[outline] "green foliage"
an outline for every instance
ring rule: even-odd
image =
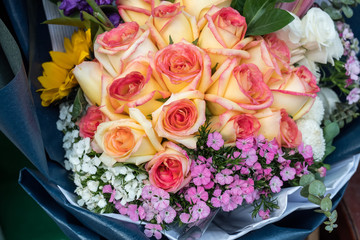
[[[155,100],[158,101],[164,103],[171,97],[167,97],[169,98],[159,98]]]
[[[78,88],[78,90],[74,101],[73,110],[71,114],[72,115],[72,119],[75,120],[79,118],[85,110],[87,105],[87,103],[82,90],[81,88]]]
[[[255,0],[257,1],[249,0],[236,0],[232,2],[231,6],[237,10],[246,18],[247,26],[247,30],[246,35],[262,35],[274,32],[284,27],[290,23],[294,18],[293,16],[286,11],[281,9],[275,8],[276,0]],[[286,1],[279,1],[281,2],[287,2]]]
[[[333,112],[329,117],[330,120],[337,123],[341,129],[342,128],[345,126],[345,125],[350,123],[356,118],[360,115],[359,112],[359,108],[357,104],[353,104],[349,105],[348,103],[338,103],[340,102],[336,103],[336,108]]]
[[[169,36],[169,45],[173,44],[174,42],[170,34]]]
[[[347,18],[351,18],[353,16],[353,12],[352,8],[356,7],[360,2],[360,0],[328,0],[330,1],[326,2],[325,1],[321,3],[321,7],[324,11],[328,13],[330,17],[334,20],[343,20],[343,15]]]

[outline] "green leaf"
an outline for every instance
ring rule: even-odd
[[[80,117],[85,109],[87,105],[87,103],[82,90],[80,87],[78,90],[74,101],[73,110],[71,114],[73,119],[76,119]]]
[[[61,25],[74,26],[80,28],[86,28],[87,26],[85,21],[81,21],[80,19],[68,17],[59,17],[61,18],[57,18],[49,20],[42,22],[45,24],[52,24]]]
[[[216,71],[219,64],[218,61],[213,68],[212,67],[211,71],[212,76]]]
[[[320,204],[320,208],[324,211],[330,211],[332,207],[332,202],[330,198],[326,197],[322,199]]]
[[[315,180],[315,178],[313,174],[311,173],[307,175],[303,175],[300,179],[300,185],[303,186],[309,185],[309,184]]]
[[[163,103],[165,103],[169,98],[169,97],[167,98],[159,98],[155,100]]]
[[[302,196],[306,198],[308,198],[309,194],[309,186],[307,186],[309,185],[305,186],[301,189],[300,194]]]
[[[241,15],[243,15],[243,11],[245,3],[246,0],[232,0],[231,5],[231,7],[238,11]]]
[[[248,29],[245,35],[262,35],[274,32],[284,27],[290,23],[294,18],[291,14],[284,10],[275,8],[275,0],[256,0],[258,1],[246,0],[244,7],[244,15],[247,21]]]
[[[326,143],[332,143],[332,140],[340,133],[340,129],[338,124],[335,122],[331,122],[325,126],[323,132],[324,130],[324,138]]]
[[[329,7],[325,8],[324,11],[329,14],[330,17],[334,20],[340,20],[342,17],[341,11],[331,7],[330,5]]]
[[[353,15],[353,10],[351,9],[352,8],[346,5],[343,5],[341,9],[346,17],[349,18],[351,18]]]
[[[329,218],[330,221],[335,222],[337,219],[338,215],[336,210],[334,210],[331,214],[331,216]]]
[[[360,4],[360,0],[356,0],[356,2]]]
[[[341,2],[347,5],[350,5],[355,3],[355,1],[353,0],[341,0]]]
[[[327,225],[325,228],[325,230],[329,232],[330,234],[333,230],[333,227],[331,225]]]
[[[320,205],[321,201],[322,200],[318,197],[314,195],[310,194],[309,193],[308,199],[309,201],[318,205]]]
[[[169,43],[170,45],[174,43],[172,37],[171,39],[171,35],[169,35]]]
[[[197,46],[199,39],[198,37],[197,39],[192,42],[192,45],[193,43],[196,47]]]
[[[326,191],[326,187],[325,187],[324,183],[320,182],[322,181],[316,180],[312,182],[309,186],[309,193],[316,196],[322,196],[324,195]]]

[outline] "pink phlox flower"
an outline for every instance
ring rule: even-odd
[[[312,156],[311,158],[307,158],[306,157],[305,162],[310,166],[314,164],[314,160]]]
[[[310,173],[308,169],[308,165],[304,165],[306,164],[304,162],[303,175],[308,175]]]
[[[118,201],[115,203],[115,207],[121,215],[128,215],[128,210],[127,206],[122,205],[120,201]]]
[[[155,190],[151,199],[151,202],[156,210],[160,211],[168,207],[170,203],[170,197],[169,193],[165,191],[162,189],[159,188]]]
[[[152,185],[145,185],[142,190],[142,191],[141,195],[144,200],[150,200],[152,197],[155,190],[156,192],[156,187],[155,187]]]
[[[321,167],[318,169],[317,170],[318,173],[319,171],[320,177],[325,177],[326,175],[327,169],[326,168],[322,166],[323,167]]]
[[[249,175],[250,174],[250,170],[248,168],[244,167],[242,167],[240,171],[241,174],[244,175]]]
[[[273,176],[275,177],[271,177],[273,178],[271,179],[269,184],[272,192],[276,193],[280,192],[281,188],[283,185],[283,183],[278,176]]]
[[[206,201],[208,200],[208,194],[203,187],[199,187],[195,188],[196,187],[192,187],[186,192],[185,197],[185,199],[189,202],[193,204],[195,204],[201,200]]]
[[[297,171],[293,168],[289,167],[285,167],[280,173],[281,176],[283,181],[291,180],[294,179],[296,172]]]
[[[354,38],[354,34],[353,33],[349,27],[345,27],[342,33],[342,37],[344,40],[349,39],[350,39],[350,40]]]
[[[265,169],[264,168],[263,174],[264,172],[264,177],[267,181],[268,180],[272,177],[272,173],[270,172],[272,172],[272,168],[270,167]]]
[[[222,193],[221,189],[216,189],[213,194],[213,196],[211,200],[211,204],[215,207],[220,207],[229,203],[230,199],[230,196],[228,191],[225,191],[222,195]]]
[[[161,225],[157,224],[151,224],[149,223],[145,225],[145,229],[144,232],[146,236],[150,238],[150,237],[154,236],[157,239],[161,239],[162,237],[162,235],[160,231],[162,231],[162,229]]]
[[[303,141],[298,147],[298,150],[300,154],[305,158],[303,159],[312,158],[313,156],[313,154],[312,147],[309,145],[304,146],[304,145]]]
[[[236,143],[236,147],[240,150],[246,151],[253,147],[254,143],[254,139],[251,135],[250,137],[248,137],[244,139],[237,139]]]
[[[204,185],[204,188],[208,190],[209,189],[213,188],[215,184],[213,181],[210,181],[208,184]]]
[[[303,168],[303,164],[300,162],[296,162],[294,165],[294,167],[296,171],[296,175],[302,177],[299,175],[302,175]]]
[[[186,223],[184,224],[190,223],[190,214],[186,213],[181,213],[179,217],[181,221],[181,222]]]
[[[199,186],[200,185],[205,185],[209,183],[211,179],[211,175],[212,175],[210,171],[206,166],[207,165],[204,164],[196,166],[191,170],[192,181],[193,181],[195,185]]]
[[[265,152],[265,154],[266,164],[270,164],[274,158],[275,156],[276,155],[272,152]]]
[[[169,224],[169,223],[173,222],[173,221],[176,216],[176,212],[173,208],[169,206],[170,207],[168,207],[160,212],[160,215],[164,222]]]
[[[268,219],[270,216],[270,210],[268,209],[265,211],[261,209],[258,213],[260,217],[264,220]]]
[[[224,141],[221,134],[218,132],[213,132],[215,133],[211,133],[208,135],[207,146],[212,148],[217,151],[218,150],[224,145]]]
[[[203,219],[207,217],[210,213],[210,208],[205,202],[201,201],[200,201],[195,205],[193,206],[192,211],[192,216],[196,219]]]
[[[155,216],[155,215],[159,213],[153,206],[153,205],[147,202],[143,202],[143,205],[142,205],[145,211],[146,217],[145,215],[145,220],[147,221],[151,221]]]
[[[239,199],[233,197],[233,196],[230,195],[230,198],[228,203],[227,204],[223,204],[222,206],[222,210],[226,212],[232,211],[237,208],[237,203],[235,202]]]
[[[219,173],[216,174],[215,178],[217,182],[221,185],[229,184],[233,182],[233,176],[231,176],[229,175],[233,173],[233,171],[229,169],[225,169],[223,170]]]
[[[346,98],[346,100],[347,100],[349,104],[357,103],[359,101],[360,97],[360,88],[355,88],[351,90],[349,94]]]
[[[113,203],[115,201],[115,197],[116,191],[114,188],[113,190],[110,184],[107,185],[106,184],[103,188],[102,192],[105,193],[111,193],[111,195],[109,201],[109,202]]]
[[[138,206],[134,204],[130,204],[128,207],[127,213],[131,220],[134,221],[139,221],[139,216],[140,218],[139,213]],[[144,209],[141,207],[142,209],[140,210],[141,216],[145,218],[145,215],[142,214],[145,212],[141,211]]]
[[[349,77],[346,81],[345,89],[346,88],[347,88],[354,83],[354,82],[355,81],[350,78]]]
[[[258,159],[257,153],[256,155],[256,150],[252,148],[246,151],[243,151],[241,157],[245,159],[245,164],[250,167],[254,165],[255,161],[256,163]]]
[[[235,159],[240,157],[241,156],[241,152],[237,151],[236,150],[233,154],[232,159]]]

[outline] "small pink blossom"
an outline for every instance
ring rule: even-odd
[[[169,224],[169,223],[173,222],[173,221],[176,216],[176,212],[173,208],[169,206],[170,207],[168,207],[160,212],[160,215],[164,222]]]
[[[304,146],[304,143],[303,142],[298,146],[298,150],[299,152],[304,158],[305,159],[313,157],[312,147],[309,145]]]
[[[222,185],[229,184],[233,182],[233,176],[231,176],[229,175],[233,173],[233,171],[229,169],[225,169],[223,170],[219,173],[216,174],[215,178],[220,185]]]
[[[193,205],[192,212],[192,216],[196,219],[202,219],[207,217],[210,213],[210,209],[205,202],[201,201],[199,201],[194,207]]]
[[[193,204],[195,204],[201,200],[206,201],[208,200],[208,193],[203,187],[199,187],[195,188],[196,187],[192,187],[186,191],[185,199],[189,202]]]
[[[265,211],[264,211],[261,209],[258,213],[260,217],[264,220],[268,219],[270,216],[270,210],[268,209]]]
[[[109,201],[110,203],[111,201],[111,203],[115,201],[115,197],[116,191],[114,188],[113,190],[110,184],[106,185],[103,188],[102,192],[105,193],[111,193],[111,195]]]
[[[213,197],[211,199],[211,204],[215,207],[220,207],[220,206],[228,204],[230,197],[228,193],[226,191],[224,194],[220,194],[222,193],[221,189],[216,189],[213,194]]]
[[[207,146],[212,148],[217,151],[218,150],[224,145],[224,140],[222,138],[221,134],[217,132],[213,132],[215,133],[211,133],[208,135]]]
[[[157,239],[161,239],[162,235],[160,231],[162,230],[162,229],[161,225],[157,224],[151,224],[149,223],[145,225],[145,229],[144,232],[146,236],[150,238],[150,237],[154,236]]]
[[[360,97],[360,88],[355,88],[351,90],[349,94],[346,98],[346,100],[347,100],[349,104],[357,103],[359,101]]]
[[[285,167],[280,173],[281,176],[283,181],[291,180],[294,179],[296,172],[297,171],[293,168],[289,167]]]
[[[170,197],[169,193],[163,190],[164,189],[157,188],[154,192],[152,198],[151,197],[151,202],[156,210],[160,211],[168,207],[170,203]]]
[[[271,178],[273,179],[271,179],[269,184],[272,192],[276,193],[280,192],[282,185],[283,187],[283,182],[281,181],[279,177],[275,176],[273,177]]]
[[[148,200],[150,200],[153,195],[153,194],[156,189],[157,188],[151,185],[145,185],[142,190],[142,191],[141,195],[143,199]]]
[[[317,173],[318,171],[320,175],[320,177],[325,177],[326,175],[327,169],[324,167],[319,167],[321,168],[317,169]]]
[[[251,148],[253,147],[254,143],[254,139],[251,135],[250,137],[248,137],[244,139],[238,139],[236,142],[236,147],[240,150],[246,151]]]
[[[258,159],[258,155],[257,157],[256,150],[252,148],[246,151],[243,151],[241,157],[247,160],[245,160],[246,165],[250,167],[254,165],[254,164]]]
[[[191,173],[192,181],[193,181],[195,185],[199,186],[200,185],[206,185],[210,182],[211,178],[211,173],[209,169],[207,168],[205,164],[203,164],[201,165],[195,166],[195,167],[191,169]]]
[[[128,207],[127,213],[131,220],[135,221],[139,221],[139,217],[141,219],[144,219],[146,215],[143,207],[138,207],[138,206],[134,204],[130,204]]]

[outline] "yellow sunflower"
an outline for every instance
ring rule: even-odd
[[[43,87],[37,91],[41,91],[42,106],[47,107],[53,102],[61,99],[69,94],[72,88],[78,84],[72,72],[74,67],[82,62],[87,58],[89,58],[89,49],[91,45],[91,37],[90,30],[85,31],[80,30],[73,33],[71,40],[67,38],[64,39],[64,47],[66,52],[60,52],[50,51],[50,55],[53,61],[49,62],[42,63],[43,71],[43,75],[37,78]]]

